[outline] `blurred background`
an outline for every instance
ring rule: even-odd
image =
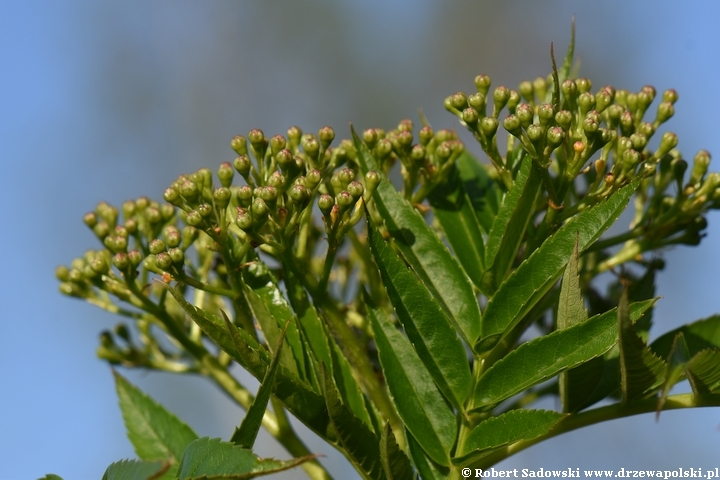
[[[126,438],[109,367],[94,356],[100,330],[114,326],[115,318],[83,303],[59,295],[53,271],[97,244],[81,217],[101,200],[116,204],[145,194],[157,199],[177,175],[233,159],[229,139],[258,126],[268,135],[283,133],[294,123],[311,132],[330,124],[341,139],[350,135],[348,126],[393,128],[402,118],[416,118],[421,107],[435,128],[460,128],[453,116],[443,110],[443,98],[459,90],[472,91],[474,75],[487,72],[495,83],[515,88],[520,81],[550,72],[549,46],[552,41],[561,58],[568,43],[571,17],[576,16],[581,74],[594,80],[594,91],[607,84],[634,90],[649,82],[660,91],[673,87],[681,94],[675,118],[666,126],[680,135],[680,149],[690,158],[702,147],[720,156],[718,76],[720,65],[720,5],[714,2],[578,2],[382,1],[378,0],[203,2],[175,1],[46,2],[3,0],[0,4],[0,161],[3,169],[0,196],[2,274],[0,280],[0,479],[30,479],[52,471],[68,479],[99,479],[110,462],[135,456]],[[620,420],[564,435],[518,454],[499,465],[504,468],[659,469],[720,466],[720,408],[663,413],[658,423],[651,414]],[[720,216],[712,213],[706,240],[698,247],[666,251],[667,269],[659,274],[658,293],[664,297],[655,311],[653,338],[677,325],[720,312]],[[202,436],[229,438],[243,412],[201,380],[155,373],[121,372],[185,420]],[[342,457],[308,434],[310,450],[327,455],[323,460],[336,478],[358,478]],[[258,454],[288,458],[264,437]],[[300,478],[301,471],[290,471],[282,478]]]

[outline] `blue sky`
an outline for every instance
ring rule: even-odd
[[[77,479],[99,478],[110,462],[134,455],[123,428],[109,367],[94,357],[99,330],[113,326],[114,318],[58,293],[53,270],[96,245],[80,218],[101,199],[117,204],[144,194],[157,197],[178,174],[232,159],[229,138],[258,126],[270,135],[297,124],[310,131],[329,123],[343,137],[350,121],[360,127],[391,127],[422,109],[436,128],[457,128],[456,121],[441,107],[444,97],[458,90],[471,90],[474,75],[487,72],[497,84],[513,85],[549,71],[549,42],[562,52],[568,43],[570,18],[576,14],[581,72],[599,85],[636,89],[649,82],[660,90],[672,87],[680,92],[676,116],[667,126],[680,135],[680,148],[689,158],[700,148],[720,153],[717,118],[720,58],[717,5],[712,2],[558,2],[392,2],[330,1],[266,2],[41,2],[8,0],[0,3],[0,160],[3,169],[0,196],[2,274],[0,278],[0,325],[4,342],[0,354],[0,479],[36,478],[50,472]],[[507,468],[641,468],[714,467],[720,445],[720,409],[664,413],[657,424],[650,415],[612,422],[559,437],[506,460]],[[668,268],[659,275],[658,292],[664,297],[656,309],[654,336],[675,326],[719,311],[720,217],[712,213],[706,241],[698,248],[680,248],[666,252]],[[186,420],[202,435],[228,437],[243,413],[201,380],[127,371],[127,376]],[[322,452],[336,477],[351,478],[342,461],[325,446],[310,439],[312,451]],[[272,445],[262,445],[261,454],[275,455]]]

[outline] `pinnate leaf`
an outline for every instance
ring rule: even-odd
[[[116,372],[113,372],[122,413],[128,436],[141,460],[175,462],[179,460],[188,444],[197,438],[196,433],[183,422]]]
[[[577,324],[564,330],[558,330],[545,336],[534,339],[520,346],[494,365],[483,374],[475,386],[474,395],[476,409],[483,410],[494,406],[506,399],[556,375],[563,370],[574,367],[603,354],[612,348],[618,340],[617,315],[615,309],[603,314],[595,316],[582,323]],[[631,317],[636,321],[656,300],[649,300],[631,305]]]
[[[449,466],[449,453],[454,443],[457,430],[455,414],[451,410],[433,381],[431,376],[406,337],[398,330],[382,312],[371,308],[367,314],[371,321],[378,353],[384,376],[399,415],[409,430],[430,458],[442,466]]]
[[[720,349],[720,315],[715,315],[710,317],[688,324],[668,332],[656,339],[650,346],[655,353],[662,358],[666,358],[670,351],[673,340],[678,333],[682,332],[689,350],[689,354],[692,356],[699,352],[708,348]]]
[[[548,239],[508,277],[489,301],[484,316],[482,326],[482,337],[475,347],[476,351],[483,352],[493,347],[502,335],[518,323],[525,315],[557,281],[570,258],[576,242],[581,253],[600,237],[603,232],[619,217],[642,179],[638,178],[620,189],[602,202],[584,210],[564,224],[553,236]]]
[[[389,423],[386,423],[381,435],[380,444],[380,451],[382,467],[386,477],[389,480],[413,480],[413,471],[412,466],[408,458],[398,445]]]
[[[385,242],[373,225],[368,225],[369,243],[377,266],[391,301],[408,337],[420,358],[440,389],[457,410],[463,410],[463,404],[470,391],[472,380],[470,369],[463,345],[443,311],[433,300],[432,296],[414,274]]]
[[[159,461],[131,460],[125,460],[113,463],[108,467],[101,480],[152,480],[159,479],[170,467],[170,463]],[[169,478],[175,478],[174,476]]]
[[[660,414],[665,403],[667,397],[672,387],[679,381],[684,378],[687,365],[690,358],[687,346],[682,332],[679,332],[674,339],[671,351],[666,361],[666,368],[664,373],[662,386],[658,401],[656,412],[656,420]]]
[[[496,417],[492,417],[480,423],[471,431],[462,448],[453,460],[454,464],[462,466],[488,453],[496,448],[519,441],[533,439],[547,433],[560,421],[567,415],[547,410],[513,410]]]
[[[720,393],[720,351],[712,349],[706,349],[695,354],[687,365],[687,376],[692,389],[695,394],[716,393]]]
[[[261,459],[254,455],[252,451],[221,440],[205,437],[194,441],[188,446],[180,463],[178,475],[178,480],[198,480],[207,478],[240,480],[275,473],[295,467],[307,461],[312,459],[316,456],[308,456],[285,461],[270,459]]]

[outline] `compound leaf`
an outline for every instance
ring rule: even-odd
[[[257,476],[272,474],[295,467],[316,457],[309,456],[283,461],[272,459],[261,459],[254,455],[252,451],[221,440],[205,437],[194,441],[188,446],[181,460],[178,475],[178,480],[198,480],[206,478],[236,480],[253,478]]]
[[[683,326],[668,332],[656,339],[649,347],[659,356],[663,358],[667,357],[671,349],[673,340],[678,333],[682,332],[688,347],[689,354],[692,356],[699,352],[708,348],[720,348],[720,315],[715,315]]]
[[[617,315],[615,309],[591,318],[586,321],[563,330],[558,330],[545,336],[534,339],[520,346],[495,364],[482,375],[475,387],[474,394],[476,409],[487,409],[496,405],[506,399],[556,375],[561,371],[581,364],[610,350],[618,340]],[[636,321],[656,300],[650,300],[631,305],[631,317]]]
[[[386,423],[381,435],[380,444],[380,449],[381,461],[384,473],[388,480],[413,480],[413,471],[411,463],[405,453],[399,448],[389,423]]]
[[[476,351],[485,352],[498,343],[499,337],[518,323],[524,316],[558,280],[570,257],[576,242],[581,253],[599,238],[604,231],[615,221],[625,208],[641,179],[637,178],[600,203],[584,210],[564,224],[553,236],[548,239],[508,277],[489,301],[483,318],[481,339],[475,346]]]
[[[699,352],[692,357],[688,363],[686,371],[688,379],[694,394],[715,393],[720,393],[720,351],[712,349],[707,349]]]
[[[472,377],[464,348],[455,330],[448,320],[443,311],[434,301],[430,293],[384,241],[378,231],[370,224],[368,228],[369,243],[379,271],[397,315],[415,350],[437,385],[457,410],[462,411],[464,402],[471,389]]]
[[[409,342],[381,311],[369,308],[368,315],[371,321],[378,353],[384,376],[399,415],[408,429],[422,447],[429,457],[439,464],[445,466],[449,466],[449,453],[454,443],[457,430],[455,415],[437,388],[428,371]]]
[[[159,461],[131,460],[124,460],[122,461],[113,463],[108,467],[101,480],[152,480],[159,479],[164,473],[168,471],[171,463]],[[53,479],[46,477],[46,480],[53,480]],[[174,475],[169,478],[175,478]]]
[[[682,332],[679,332],[674,339],[671,351],[666,360],[666,368],[663,377],[663,381],[660,394],[658,398],[658,402],[656,412],[656,419],[658,419],[671,389],[674,385],[685,377],[685,371],[690,358],[687,346]]]
[[[485,455],[496,448],[523,440],[531,440],[547,433],[568,414],[545,410],[519,410],[511,411],[488,419],[480,423],[471,431],[462,448],[453,460],[454,465],[463,466]]]

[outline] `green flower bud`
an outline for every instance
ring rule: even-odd
[[[598,131],[599,127],[599,123],[597,117],[593,115],[588,114],[583,121],[582,126],[583,130],[586,135],[590,136],[594,134]]]
[[[580,78],[575,81],[577,88],[577,89],[581,94],[589,92],[592,88],[592,82],[588,79],[584,78]]]
[[[171,219],[174,215],[175,213],[175,209],[172,205],[168,204],[162,204],[160,207],[160,213],[162,217],[163,221],[167,221]]]
[[[127,236],[117,235],[113,237],[109,236],[105,238],[107,239],[112,238],[113,239],[112,243],[114,248],[109,248],[115,252],[122,252],[127,250],[128,244],[128,240]]]
[[[90,263],[90,268],[96,273],[102,275],[109,273],[109,265],[103,255],[96,255],[94,259]]]
[[[595,108],[595,98],[592,94],[585,92],[587,93],[583,93],[578,97],[577,102],[580,109],[580,113],[584,116],[588,112]]]
[[[457,92],[449,97],[451,107],[456,110],[461,111],[467,107],[467,99],[466,95],[462,92]]]
[[[668,102],[661,102],[658,106],[656,118],[655,123],[659,125],[665,122],[671,118],[674,114],[674,107],[672,103]]]
[[[344,168],[337,173],[341,185],[344,190],[347,186],[355,177],[355,173],[352,169],[348,168]]]
[[[689,184],[694,186],[701,182],[705,176],[707,172],[710,162],[711,158],[709,153],[705,150],[700,150],[694,158],[694,161],[690,176]]]
[[[93,232],[95,233],[98,238],[102,240],[110,234],[111,229],[107,222],[103,220],[97,223],[93,228]]]
[[[376,148],[376,152],[378,159],[383,160],[391,154],[392,150],[392,143],[387,139],[382,139],[378,141]]]
[[[263,221],[267,218],[270,209],[262,198],[255,198],[251,206],[251,210],[253,217],[256,221]]]
[[[413,136],[411,132],[405,131],[401,131],[397,136],[397,141],[402,151],[408,151],[412,145],[413,140]]]
[[[490,138],[494,136],[496,132],[499,125],[499,121],[494,117],[484,117],[480,123],[480,128],[484,135],[488,138]]]
[[[253,190],[249,186],[245,185],[245,186],[239,188],[236,194],[239,202],[241,206],[245,207],[249,207],[251,203],[253,194]]]
[[[511,114],[515,113],[515,111],[517,107],[520,103],[521,102],[521,98],[517,91],[513,90],[510,90],[510,93],[509,98],[507,102],[507,106],[508,110]]]
[[[516,115],[510,115],[503,120],[503,126],[508,132],[517,137],[519,137],[521,133],[521,126],[520,121]]]
[[[420,130],[418,134],[421,145],[427,146],[434,136],[434,133],[431,127],[427,126],[423,126]]]
[[[632,144],[632,148],[637,151],[642,151],[647,144],[647,138],[644,134],[636,133],[629,136]]]
[[[158,254],[162,252],[166,251],[166,246],[164,241],[160,239],[155,239],[151,241],[149,245],[149,249],[150,253],[154,254]]]
[[[285,176],[279,171],[275,171],[269,178],[266,184],[275,188],[279,191],[282,191],[285,184],[286,180]]]
[[[475,129],[479,118],[478,112],[472,107],[468,107],[462,111],[461,118],[467,125],[473,129]]]
[[[373,149],[379,139],[378,135],[375,129],[366,129],[363,133],[363,140],[369,149]]]
[[[251,168],[251,161],[249,157],[245,154],[237,157],[236,158],[233,163],[234,168],[245,178],[249,175]]]
[[[469,107],[474,108],[478,112],[483,112],[483,116],[484,115],[486,104],[486,98],[485,94],[481,93],[476,93],[469,96],[467,100]]]
[[[213,198],[216,204],[222,212],[228,206],[232,196],[230,189],[225,187],[218,187],[213,193]]]
[[[530,103],[534,102],[534,91],[532,82],[528,81],[524,81],[519,84],[518,90],[526,102]]]
[[[368,196],[371,196],[381,181],[381,177],[379,173],[371,169],[365,176],[365,189]]]
[[[353,196],[347,191],[341,191],[336,197],[336,202],[339,208],[339,213],[341,214],[345,212],[349,208],[353,205],[354,201]]]
[[[612,98],[609,91],[607,90],[607,86],[596,93],[595,98],[595,109],[601,114],[612,102]]]
[[[189,203],[194,204],[197,202],[199,196],[199,192],[197,184],[190,179],[184,181],[180,188],[180,193]]]
[[[81,269],[76,267],[71,269],[70,270],[68,275],[71,282],[76,283],[81,283],[85,281],[85,277],[82,270]],[[85,266],[83,265],[83,270]]]
[[[173,248],[179,246],[181,242],[182,238],[179,230],[173,225],[169,225],[163,229],[163,235],[166,245]]]
[[[548,129],[546,137],[547,138],[547,142],[552,148],[556,148],[562,144],[565,138],[566,134],[564,130],[560,127],[552,127]]]
[[[258,129],[254,129],[249,132],[247,137],[253,149],[257,152],[264,152],[267,144],[267,140],[262,130]]]
[[[179,268],[184,262],[184,253],[182,249],[178,248],[170,248],[167,253],[171,259],[172,263]]]
[[[562,129],[567,131],[571,127],[572,117],[572,113],[566,110],[562,110],[555,114],[555,121]]]
[[[172,260],[168,253],[163,252],[155,255],[155,263],[156,267],[160,269],[165,271],[169,270],[172,266]]]
[[[310,190],[314,190],[319,183],[320,183],[322,179],[322,175],[320,171],[315,169],[309,171],[305,177],[305,186]]]
[[[300,142],[302,135],[302,131],[298,126],[293,126],[288,129],[287,133],[288,141],[290,145],[290,150],[295,151]]]
[[[213,212],[213,208],[212,205],[205,203],[198,205],[197,211],[203,218],[207,218],[210,217]]]
[[[662,100],[663,102],[667,102],[673,104],[678,100],[678,94],[676,90],[672,89],[669,89],[664,92],[663,93]]]
[[[363,185],[356,181],[353,181],[348,184],[347,190],[353,198],[354,201],[356,201],[364,194],[364,189]]]
[[[483,96],[486,96],[491,84],[491,80],[489,76],[483,74],[479,74],[481,75],[476,76],[474,80],[475,85],[478,92],[483,94]]]
[[[128,259],[133,267],[134,268],[136,267],[142,262],[143,258],[142,254],[137,250],[133,250],[127,253]]]
[[[188,225],[196,227],[200,225],[202,222],[203,218],[199,212],[195,210],[191,210],[187,215],[186,220],[185,220]]]
[[[240,156],[247,155],[247,143],[245,137],[239,135],[231,138],[231,148]]]
[[[286,149],[286,140],[283,136],[278,134],[271,138],[269,143],[272,154],[275,155],[281,150]]]
[[[335,203],[334,199],[330,195],[324,194],[318,198],[318,206],[321,211],[327,220]]]
[[[98,218],[96,213],[94,212],[90,212],[86,214],[85,214],[83,218],[83,222],[89,227],[92,229],[96,226],[98,222]]]
[[[574,80],[567,79],[561,84],[560,89],[566,100],[571,103],[574,102],[577,95],[577,86]]]
[[[118,270],[123,271],[127,269],[130,265],[130,261],[128,256],[129,255],[123,252],[119,252],[114,255],[112,259],[112,263]]]
[[[519,120],[522,127],[527,129],[533,122],[534,114],[533,108],[528,104],[524,103],[520,104],[516,110],[516,114]]]
[[[305,186],[296,184],[291,187],[288,192],[288,196],[297,204],[302,208],[305,206],[310,199],[310,193]]]
[[[97,214],[111,226],[111,228],[115,226],[117,222],[118,216],[118,209],[110,205],[105,202],[100,202],[96,208]]]
[[[426,152],[425,148],[421,145],[414,145],[410,152],[410,158],[414,164],[420,166],[424,163]]]
[[[69,270],[67,266],[62,265],[57,267],[55,271],[55,275],[57,279],[63,282],[65,282],[69,281],[70,277],[69,276]]]
[[[537,144],[543,139],[544,129],[540,125],[536,124],[531,124],[526,130],[529,138],[533,144]]]
[[[538,114],[540,125],[545,126],[549,125],[555,115],[554,109],[551,104],[543,104],[538,107]]]
[[[633,133],[634,129],[634,119],[632,114],[629,110],[625,110],[621,116],[619,121],[622,132],[624,136],[628,136]]]
[[[150,199],[144,196],[139,198],[136,201],[136,206],[137,210],[142,212],[143,211],[151,204]]]
[[[411,133],[414,129],[413,123],[412,120],[408,119],[404,119],[399,122],[397,129],[397,131],[401,132],[406,131]]]
[[[222,186],[228,189],[232,183],[232,181],[234,176],[234,172],[232,166],[229,162],[223,162],[220,166],[218,170],[217,175],[219,179]]]
[[[318,158],[319,154],[320,144],[317,138],[314,134],[307,134],[302,136],[301,141],[301,145],[304,151],[308,156],[314,160]]]
[[[544,101],[547,91],[547,87],[548,87],[546,79],[542,77],[537,77],[533,82],[533,87],[536,95],[539,101]]]
[[[633,170],[639,162],[641,157],[637,151],[633,149],[629,149],[624,152],[622,156],[623,166],[623,170],[627,172]]]
[[[334,139],[335,137],[335,133],[333,129],[329,126],[325,126],[320,129],[318,133],[318,137],[323,149],[327,149]]]
[[[129,218],[131,219],[127,219],[124,226],[129,235],[134,235],[137,231],[138,225],[137,220],[133,219],[135,218]]]
[[[672,167],[673,176],[678,185],[678,189],[682,191],[682,186],[684,178],[685,173],[688,167],[688,163],[682,159],[674,159],[671,165]]]
[[[159,223],[163,220],[163,216],[159,209],[155,207],[148,207],[145,211],[145,217],[150,224],[155,224]]]
[[[645,135],[648,139],[653,136],[655,132],[655,128],[652,123],[646,122],[641,122],[637,130],[637,132],[642,134]]]
[[[251,230],[253,226],[253,218],[251,213],[246,209],[238,206],[237,211],[236,224],[241,230],[246,231]]]
[[[672,132],[665,132],[661,138],[660,144],[657,150],[653,156],[656,159],[660,159],[678,145],[678,138],[676,134]]]
[[[493,95],[494,104],[493,111],[494,112],[493,116],[497,117],[502,109],[504,108],[508,101],[510,97],[510,90],[504,86],[500,86],[495,88]]]
[[[136,210],[136,206],[134,201],[130,200],[127,200],[129,201],[124,202],[122,206],[123,218],[127,219],[131,217],[135,214]]]
[[[172,187],[168,187],[165,191],[163,195],[164,200],[176,206],[181,207],[182,205],[182,201],[180,197],[178,190]]]

